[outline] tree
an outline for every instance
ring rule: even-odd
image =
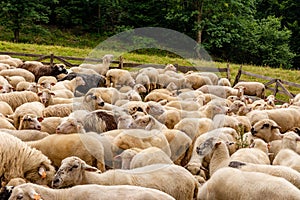
[[[32,26],[43,23],[48,22],[48,13],[49,7],[45,6],[45,2],[37,0],[24,1],[20,0],[2,0],[0,3],[0,22],[2,26],[12,31],[14,35],[14,41],[17,42],[19,41],[20,33],[24,28],[32,27]]]

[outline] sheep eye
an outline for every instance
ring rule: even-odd
[[[17,197],[17,200],[19,200],[23,199],[23,195],[21,194],[20,193]]]
[[[97,99],[97,97],[93,95],[93,96],[90,97],[95,100]]]

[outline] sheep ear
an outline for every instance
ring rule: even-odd
[[[41,195],[37,193],[37,192],[32,189],[29,191],[29,195],[32,200],[42,200]]]
[[[0,85],[0,89],[3,89],[3,87],[4,86]]]
[[[217,142],[215,144],[216,147],[220,145],[221,143],[221,141]]]
[[[45,179],[47,177],[46,170],[44,166],[40,166],[38,172],[42,179]]]
[[[86,96],[84,97],[84,101],[89,102],[91,101],[91,98],[93,94],[91,93],[90,93],[86,94]]]
[[[276,126],[272,125],[271,128],[272,129],[281,129],[281,127],[277,125],[278,126],[274,125]]]
[[[86,164],[83,164],[82,168],[86,171],[92,172],[96,172],[99,171],[97,168],[90,166]]]
[[[50,95],[55,96],[55,93],[51,92]]]

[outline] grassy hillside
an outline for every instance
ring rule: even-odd
[[[47,45],[25,44],[21,43],[17,44],[9,42],[0,41],[0,51],[19,52],[25,53],[42,54],[49,55],[52,53],[56,55],[63,56],[83,57],[87,57],[92,50],[92,48],[79,48]],[[127,53],[123,55],[125,62],[150,63],[163,64],[172,63],[176,63],[180,65],[190,65],[189,62],[178,57],[171,56],[166,53],[158,55],[149,55],[137,53]],[[275,69],[273,68],[247,65],[243,65],[243,70],[258,74],[267,76],[296,83],[300,83],[300,71],[290,70],[286,70],[278,68]],[[240,66],[236,64],[230,64],[231,76],[231,82],[233,82],[236,75]],[[210,64],[208,65],[222,68],[226,67],[226,63],[215,62]],[[255,79],[242,75],[243,80],[253,81],[257,81],[265,83],[269,81]],[[291,92],[295,93],[299,93],[300,89],[292,87],[287,87]],[[288,100],[284,95],[278,95],[279,99]],[[100,57],[105,54],[110,52],[100,52]],[[20,57],[27,60],[30,58]],[[80,62],[76,63],[80,65]],[[223,73],[222,76],[226,76]],[[270,92],[267,93],[270,94]]]

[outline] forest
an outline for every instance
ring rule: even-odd
[[[299,27],[300,11],[300,0],[294,0],[168,0],[32,0],[28,1],[12,0],[0,0],[0,35],[8,33],[12,36],[0,40],[11,40],[15,42],[23,42],[22,33],[29,33],[33,36],[52,34],[53,30],[58,30],[78,36],[85,35],[92,35],[104,40],[109,37],[126,30],[143,27],[159,27],[171,29],[185,34],[194,39],[207,50],[214,60],[237,63],[241,63],[290,69],[300,69],[300,32]]]

